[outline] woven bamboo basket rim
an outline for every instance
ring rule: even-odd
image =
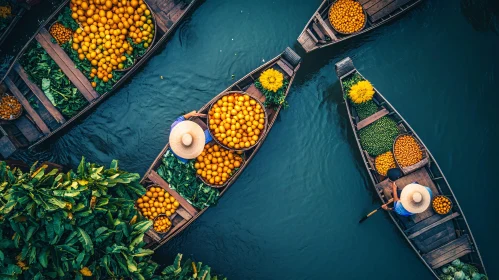
[[[0,101],[1,103],[1,101],[4,97],[9,96],[13,98],[21,105],[20,109],[18,113],[14,115],[12,115],[8,118],[7,119],[2,117],[0,117],[0,119],[8,121],[16,120],[17,119],[22,115],[24,110],[22,105],[16,97],[11,95],[6,94],[6,95],[1,96]]]
[[[173,223],[171,219],[165,214],[159,214],[158,216],[153,219],[153,225],[151,229],[156,233],[162,235],[160,234],[165,234],[169,232],[173,227]],[[172,223],[168,229],[167,231],[163,232],[159,232],[155,230],[154,225],[154,224],[159,217],[163,217],[163,216],[167,218]]]
[[[392,152],[394,156],[395,162],[397,166],[398,167],[402,169],[408,168],[417,164],[427,157],[426,152],[424,148],[418,139],[412,135],[408,133],[401,133],[403,134],[399,134],[395,139],[393,143],[392,150]],[[421,152],[422,152],[422,159],[418,162],[412,165],[403,167],[403,166],[400,165],[395,154],[395,145],[399,138],[403,137],[401,136],[409,136],[415,140],[419,147]]]
[[[238,156],[241,156],[242,160],[241,166],[235,171],[233,171],[232,175],[226,180],[224,184],[220,185],[211,184],[205,180],[202,176],[196,173],[196,177],[200,179],[204,184],[216,189],[222,188],[226,186],[233,177],[237,175],[237,174],[241,169],[242,167],[246,162],[245,154],[243,153],[244,154]],[[211,141],[210,143],[212,143]],[[229,151],[231,151],[230,149]]]
[[[332,25],[331,16],[331,10],[338,0],[334,1],[328,10],[328,19],[329,23],[334,30],[338,33],[344,35],[352,35],[362,31],[363,30],[364,30],[367,24],[367,14],[365,10],[361,5],[363,13],[364,13],[364,23],[362,27],[362,28],[357,31],[350,33],[345,33],[337,30],[333,24]]]
[[[212,133],[213,139],[213,140],[219,144],[221,146],[229,150],[236,151],[246,151],[251,149],[259,144],[262,140],[267,130],[268,120],[268,115],[266,109],[266,108],[260,100],[258,100],[249,94],[243,91],[229,91],[225,93],[220,95],[219,95],[217,99],[211,104],[208,111],[207,118],[208,128],[211,135]],[[259,138],[255,143],[256,144],[249,146],[251,147],[237,149],[229,147],[225,145],[215,137],[210,128],[209,129],[210,117],[209,112],[210,112],[214,104],[219,100],[225,96],[231,94],[235,94],[233,93],[244,94],[242,95],[247,95],[252,99],[256,101],[260,105],[263,110],[264,114],[264,127],[261,131]]]
[[[449,214],[452,210],[453,206],[453,204],[452,200],[447,197],[448,196],[442,195],[438,195],[433,198],[432,199],[431,204],[432,208],[434,211],[436,213],[440,215],[445,215]],[[448,211],[445,213],[438,213],[435,208],[433,203],[436,198],[438,198],[439,197],[444,197],[450,202],[450,206],[449,211]]]

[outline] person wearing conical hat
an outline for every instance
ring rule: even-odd
[[[396,169],[394,170],[390,169],[388,173],[389,179],[391,183],[392,187],[392,192],[394,205],[393,209],[388,207],[388,203],[381,206],[385,210],[391,210],[395,211],[398,215],[403,216],[410,216],[421,213],[427,210],[430,205],[433,194],[430,188],[417,183],[413,183],[406,185],[400,193],[396,184],[395,180],[401,177],[401,172],[399,173]]]
[[[177,118],[171,126],[169,138],[170,149],[172,152],[181,162],[186,163],[191,159],[198,157],[203,152],[205,144],[210,142],[213,140],[208,128],[204,130],[196,123],[187,119],[194,117],[206,117],[206,115],[193,111]]]

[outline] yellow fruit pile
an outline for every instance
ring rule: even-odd
[[[366,19],[361,4],[356,1],[352,0],[339,0],[331,6],[329,13],[329,19],[331,24],[334,28],[340,32],[348,34],[360,31],[363,27]]]
[[[91,73],[91,77],[97,77],[105,82],[112,78],[112,71],[118,69],[123,69],[126,58],[125,53],[131,56],[134,48],[127,39],[131,38],[135,44],[142,44],[145,49],[151,44],[154,36],[154,24],[152,20],[151,12],[143,0],[71,0],[72,18],[79,22],[83,28],[78,28],[73,35],[73,43],[72,48],[78,52],[80,60],[88,59],[93,67]]]
[[[395,161],[393,155],[394,154],[390,151],[387,152],[380,155],[375,158],[375,167],[378,173],[383,176],[387,176],[387,173],[389,169],[397,167],[396,166]]]
[[[261,105],[247,94],[236,93],[232,93],[224,96],[215,103],[209,112],[209,123],[211,134],[225,146],[236,150],[248,148],[254,146],[257,142],[264,128],[265,120],[265,112]]]
[[[223,185],[232,175],[234,169],[239,168],[242,164],[243,159],[238,153],[224,148],[216,144],[207,144],[201,155],[197,157],[195,165],[196,171],[207,183],[214,185]]]
[[[450,199],[444,196],[438,196],[433,200],[432,205],[435,211],[439,214],[443,215],[449,213],[449,212],[451,209],[451,203]]]
[[[54,23],[50,29],[50,34],[55,38],[59,45],[61,45],[67,42],[71,39],[73,32],[71,29],[67,28],[61,24],[57,22],[58,23]]]
[[[137,200],[137,205],[139,209],[143,216],[151,220],[155,218],[161,214],[165,214],[168,218],[174,213],[179,206],[179,202],[172,196],[162,188],[153,186],[149,188],[146,194]]]
[[[421,161],[423,158],[422,152],[418,143],[412,136],[408,135],[403,135],[396,140],[394,147],[394,155],[398,163],[402,167],[407,167],[415,164]]]
[[[12,116],[13,117],[17,116],[20,113],[21,109],[21,104],[15,97],[8,95],[6,95],[0,99],[0,118],[4,119],[5,120],[10,120]]]
[[[172,224],[168,217],[164,215],[160,215],[162,216],[158,216],[154,221],[153,227],[156,232],[163,233],[167,232],[171,227]]]

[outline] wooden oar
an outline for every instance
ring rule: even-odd
[[[360,223],[364,222],[367,219],[374,214],[383,207],[381,206],[379,207],[368,214],[362,218],[359,222]],[[388,203],[389,203],[393,202],[393,198],[389,200]]]

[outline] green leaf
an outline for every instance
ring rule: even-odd
[[[80,238],[79,239],[83,246],[85,251],[93,254],[93,245],[92,241],[90,237],[82,228],[79,227],[77,228],[80,234]]]
[[[139,235],[146,232],[146,231],[150,229],[153,223],[153,222],[149,220],[145,220],[137,223],[133,225],[133,229],[132,236]]]
[[[48,264],[49,248],[50,247],[43,247],[38,257],[39,262],[40,264],[43,268],[47,268]]]

